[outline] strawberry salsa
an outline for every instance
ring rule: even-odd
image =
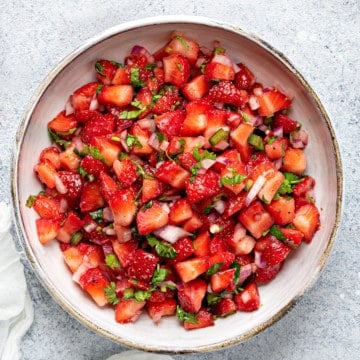
[[[95,62],[93,81],[73,91],[61,112],[47,123],[52,145],[42,150],[33,171],[43,185],[43,191],[28,198],[27,205],[37,212],[36,228],[39,240],[44,245],[55,240],[59,242],[62,254],[74,281],[100,306],[112,306],[118,323],[134,322],[146,311],[156,324],[165,316],[176,316],[186,330],[212,326],[217,317],[224,317],[239,311],[255,311],[261,304],[258,286],[269,282],[277,276],[288,256],[304,242],[309,244],[320,225],[319,214],[312,195],[316,180],[305,174],[307,164],[305,150],[308,138],[299,121],[289,116],[293,100],[277,88],[263,86],[245,64],[236,62],[221,44],[215,42],[212,50],[181,34],[174,32],[162,48],[153,53],[141,46],[135,46],[122,62],[102,58]]]

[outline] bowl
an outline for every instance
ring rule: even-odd
[[[318,97],[295,67],[279,52],[256,36],[249,34],[234,26],[202,17],[180,16],[168,16],[142,19],[118,25],[89,40],[66,57],[54,68],[44,80],[33,97],[22,119],[18,130],[12,168],[12,190],[15,219],[19,241],[33,270],[45,288],[66,311],[90,329],[116,342],[145,351],[179,353],[211,351],[242,342],[254,336],[281,318],[316,280],[325,264],[336,236],[342,205],[342,171],[339,149],[330,120]],[[316,179],[316,203],[321,212],[320,217],[322,225],[312,242],[303,246],[289,257],[283,269],[273,281],[259,288],[262,305],[257,311],[249,313],[242,312],[216,321],[215,326],[193,331],[184,330],[175,317],[164,318],[159,325],[154,325],[150,317],[142,316],[136,323],[121,325],[115,322],[113,309],[100,308],[87,298],[70,276],[64,276],[68,271],[55,241],[44,246],[38,241],[35,224],[36,213],[25,205],[28,196],[40,191],[41,187],[32,170],[42,149],[50,144],[46,130],[47,122],[62,110],[69,94],[83,84],[92,80],[94,61],[100,58],[123,59],[133,45],[141,44],[151,51],[159,50],[174,29],[195,39],[201,44],[211,47],[214,40],[219,40],[236,61],[243,61],[264,85],[281,85],[282,90],[294,96],[291,115],[300,121],[310,136],[306,150],[308,161],[307,173]]]

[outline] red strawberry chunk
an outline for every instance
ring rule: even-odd
[[[306,196],[308,192],[309,192],[313,189],[315,185],[315,181],[312,177],[308,176],[307,176],[303,178],[302,181],[296,184],[295,185],[293,190],[294,196],[298,197],[302,197]]]
[[[124,324],[126,323],[135,322],[140,316],[142,312],[142,309],[145,307],[146,303],[145,301],[138,301],[132,298],[128,299],[122,299],[119,303],[115,305],[115,318],[116,322]]]
[[[231,289],[235,286],[234,281],[235,268],[231,268],[233,269],[229,269],[221,271],[220,271],[212,275],[210,279],[211,288],[214,293],[220,292],[228,288]]]
[[[296,210],[294,219],[293,220],[293,226],[304,234],[304,240],[310,243],[315,233],[320,227],[320,215],[318,210],[314,204],[309,203],[302,206]]]
[[[206,95],[210,88],[210,83],[206,80],[205,75],[202,75],[202,74],[195,77],[188,82],[183,86],[181,90],[187,100],[192,101],[199,99],[200,99],[205,95]]]
[[[36,219],[36,227],[38,238],[41,243],[42,244],[46,244],[51,241],[55,239],[57,237],[60,226],[59,220],[55,219],[48,219],[38,218],[40,219]]]
[[[255,310],[259,308],[260,306],[260,298],[257,285],[253,282],[252,282],[245,286],[244,290],[239,293],[235,295],[234,299],[238,310],[243,311],[250,312]]]
[[[121,107],[128,105],[132,102],[133,92],[133,87],[130,85],[104,85],[99,93],[97,97],[99,103],[106,105],[115,105]]]
[[[79,282],[82,288],[89,293],[98,306],[105,306],[108,302],[107,297],[106,299],[104,288],[109,285],[109,281],[100,270],[98,267],[88,269],[80,278]]]
[[[98,88],[99,84],[99,83],[95,82],[91,82],[82,86],[76,90],[74,92],[70,97],[70,101],[73,108],[74,108],[75,112],[84,110],[88,110],[92,99]]]
[[[185,260],[181,262],[177,262],[174,266],[177,273],[182,281],[185,283],[195,279],[200,275],[204,273],[208,270],[209,266],[209,259],[206,257],[196,257],[188,260]]]
[[[190,63],[193,64],[196,62],[199,51],[199,44],[193,40],[180,34],[175,34],[170,41],[165,47],[165,53],[170,55],[171,54],[176,54],[181,55],[189,60]]]
[[[215,325],[214,324],[214,317],[210,312],[205,309],[202,308],[196,315],[196,322],[184,321],[184,327],[186,330],[190,330],[203,328],[211,326]]]
[[[170,210],[169,217],[170,222],[174,224],[180,224],[191,218],[193,213],[192,211],[190,202],[185,198],[181,198],[174,203]]]
[[[161,90],[159,94],[162,96],[155,103],[152,109],[152,112],[159,115],[165,113],[169,111],[174,111],[178,107],[181,102],[181,98],[180,98],[178,90],[175,88],[171,88],[162,92]]]
[[[155,174],[156,178],[170,185],[175,188],[179,189],[184,188],[187,180],[190,176],[190,173],[184,169],[179,165],[175,161],[167,160],[162,163],[158,168]]]
[[[131,190],[127,189],[123,189],[121,190],[117,190],[112,196],[109,200],[109,205],[112,211],[114,218],[114,222],[122,226],[129,226],[135,218],[136,209],[137,210],[134,196]]]
[[[187,81],[190,75],[190,64],[188,60],[182,56],[174,54],[167,57],[163,58],[164,72],[164,82],[172,84],[178,87],[182,87]]]
[[[139,209],[136,216],[136,222],[138,231],[141,235],[145,235],[150,233],[157,229],[158,229],[164,226],[168,223],[168,213],[166,212],[158,201],[150,201],[150,203],[148,206],[146,205]]]
[[[48,123],[48,128],[54,132],[61,133],[68,133],[75,130],[77,127],[77,122],[74,115],[73,114],[69,115],[65,115],[65,111],[61,111],[53,120]]]
[[[83,220],[80,219],[74,212],[70,212],[62,225],[59,230],[57,235],[57,239],[62,242],[69,243],[73,234],[74,234],[81,229],[84,224]]]
[[[101,172],[107,171],[107,166],[101,161],[97,159],[96,159],[89,154],[87,154],[81,161],[80,166],[88,175],[92,175],[98,178]]]
[[[235,74],[234,85],[239,89],[249,90],[255,81],[255,77],[253,74],[245,64],[240,63],[238,66],[240,70]]]
[[[151,280],[156,267],[159,261],[158,257],[152,254],[141,249],[137,249],[133,255],[133,259],[128,268],[127,273],[130,278],[133,278],[147,282]]]
[[[298,128],[298,124],[296,120],[294,120],[288,116],[280,113],[277,113],[274,118],[274,122],[273,124],[274,128],[281,127],[282,127],[284,133],[290,133],[294,131]]]
[[[280,270],[283,264],[284,263],[277,263],[279,264],[271,265],[267,265],[263,268],[257,268],[255,282],[264,284],[269,282],[276,277]]]
[[[273,114],[278,111],[288,108],[291,104],[291,100],[286,97],[286,95],[275,89],[261,93],[263,94],[259,96],[258,95],[257,100],[259,104],[258,113],[262,116],[269,116]]]
[[[179,134],[181,126],[185,118],[186,113],[182,110],[177,110],[173,111],[170,111],[156,117],[155,121],[157,128],[169,138],[170,138]]]
[[[99,114],[85,123],[84,127],[81,133],[82,140],[86,143],[90,143],[91,139],[95,136],[101,136],[106,135],[112,133],[115,129],[115,117],[111,114]]]
[[[234,313],[237,311],[237,307],[233,299],[229,298],[221,298],[219,302],[212,306],[212,312],[213,312],[215,316],[221,317],[225,317]]]
[[[295,215],[295,200],[290,197],[281,197],[277,199],[270,202],[272,203],[265,205],[266,209],[274,219],[275,224],[282,225],[290,224],[293,220]]]
[[[225,64],[217,62],[211,62],[206,65],[205,70],[205,77],[207,81],[215,81],[224,80],[229,81],[234,80],[235,74],[235,72],[232,66],[230,65]]]
[[[50,219],[56,219],[60,217],[60,204],[58,200],[49,196],[40,193],[36,197],[33,204],[33,207],[38,214],[41,218]]]
[[[183,283],[178,286],[178,294],[177,292],[179,302],[184,311],[192,313],[198,312],[202,306],[202,302],[205,296],[207,288],[207,284],[204,280],[200,279],[195,279],[186,283]]]
[[[186,180],[185,185],[187,195],[190,202],[195,202],[212,197],[216,195],[221,191],[219,186],[220,182],[220,178],[219,174],[213,171],[209,170],[205,173],[196,175],[195,178]]]
[[[112,241],[112,246],[117,257],[121,265],[125,268],[129,266],[133,259],[136,250],[138,245],[136,241],[132,240],[125,242],[122,243],[115,239],[113,240]]]
[[[60,167],[60,157],[59,159],[60,152],[58,148],[54,146],[50,146],[42,150],[39,157],[40,162],[49,162],[57,171]]]
[[[97,73],[97,79],[103,84],[109,85],[111,83],[115,73],[118,68],[115,63],[105,59],[100,59],[102,60],[98,60],[95,64],[95,68]]]
[[[105,204],[105,202],[101,194],[100,187],[98,183],[96,182],[88,182],[84,184],[81,194],[79,206],[80,204],[80,210],[83,212],[91,212],[103,207]]]
[[[228,81],[221,81],[217,84],[213,85],[209,92],[209,96],[210,100],[216,103],[223,103],[235,106],[242,107],[247,103],[248,99],[248,93],[244,90],[238,90],[232,82]]]
[[[298,230],[290,228],[281,228],[281,231],[285,237],[285,240],[283,240],[286,244],[287,245],[293,249],[295,249],[300,245],[302,240],[304,236],[302,232]]]
[[[125,159],[121,160],[115,160],[113,164],[113,169],[120,183],[123,188],[127,188],[129,187],[137,180],[138,176],[137,174],[136,167],[133,162],[129,159]]]
[[[141,200],[142,204],[144,204],[151,200],[156,198],[163,193],[163,183],[157,179],[152,177],[145,177],[147,176],[143,177],[142,185]]]
[[[173,262],[177,262],[182,261],[188,258],[192,255],[193,255],[194,251],[193,243],[189,237],[186,237],[179,239],[173,246],[177,253],[177,255],[175,259],[173,259]]]
[[[147,301],[147,309],[150,316],[154,322],[154,323],[158,323],[164,315],[165,316],[171,316],[175,314],[176,310],[177,304],[176,300],[172,298],[167,298],[169,299],[165,299],[161,302],[155,302]]]
[[[62,182],[65,186],[67,189],[67,193],[66,191],[65,197],[72,203],[76,202],[80,197],[82,192],[83,186],[83,180],[80,174],[74,171],[60,170],[58,174]]]
[[[193,244],[194,252],[195,256],[200,256],[198,257],[206,256],[210,254],[210,235],[208,231],[204,231],[197,235],[198,236],[194,239]]]
[[[258,240],[255,246],[255,251],[261,252],[261,256],[265,263],[270,266],[278,264],[284,261],[291,251],[291,248],[278,239],[271,235],[268,235]]]

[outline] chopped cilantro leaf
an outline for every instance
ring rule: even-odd
[[[159,264],[158,263],[157,267],[154,272],[153,276],[151,280],[151,283],[154,284],[159,283],[165,281],[166,277],[169,273],[169,270],[164,268],[161,268]]]
[[[105,262],[108,267],[112,269],[115,269],[120,267],[121,266],[119,261],[116,255],[114,254],[107,254],[105,258]]]
[[[105,66],[99,61],[98,60],[95,64],[95,69],[98,74],[102,76],[105,76],[104,70],[105,72]]]
[[[132,147],[135,146],[139,148],[142,148],[142,145],[137,137],[132,135],[128,134],[125,140],[125,142],[128,147]]]
[[[147,238],[148,242],[151,247],[154,247],[156,252],[159,256],[172,259],[176,257],[177,256],[177,252],[176,251],[171,245],[157,239],[155,236],[149,235]]]
[[[115,282],[112,281],[108,286],[104,288],[105,295],[107,299],[110,304],[115,305],[119,303],[119,300],[116,293],[116,286]]]
[[[214,274],[222,267],[223,263],[221,262],[213,264],[207,271],[206,274],[207,275],[209,276]]]
[[[83,236],[82,232],[79,231],[79,232],[74,233],[71,238],[70,243],[72,245],[77,245],[81,240]]]
[[[272,235],[276,238],[281,241],[285,241],[286,239],[286,238],[279,227],[275,225],[274,225],[270,228],[269,233]]]
[[[134,297],[136,301],[140,302],[145,301],[150,298],[151,294],[151,290],[146,291],[142,290],[136,290],[134,294]]]
[[[198,321],[195,313],[192,313],[186,312],[179,306],[177,306],[176,311],[176,315],[179,320],[185,322],[185,321],[188,322],[196,324]]]
[[[26,202],[26,206],[30,208],[32,207],[36,199],[36,196],[35,195],[31,195],[27,198]]]
[[[93,220],[97,222],[101,222],[103,219],[103,209],[98,209],[98,210],[91,212],[89,212],[89,214],[92,218]]]
[[[132,67],[130,71],[130,78],[131,84],[135,87],[143,87],[145,86],[145,82],[144,81],[140,79],[140,69],[137,67]]]

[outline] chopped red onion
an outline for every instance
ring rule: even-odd
[[[231,58],[225,54],[215,54],[212,59],[211,62],[214,63],[218,63],[226,66],[233,67],[234,64]]]
[[[212,159],[202,159],[200,163],[201,163],[201,167],[207,170],[208,169],[213,165],[215,164],[216,160]]]
[[[148,140],[148,144],[154,149],[159,152],[160,148],[160,145],[158,137],[156,133],[154,131],[149,138]]]
[[[214,208],[219,214],[223,214],[225,210],[226,206],[226,204],[223,200],[219,200],[214,203]]]
[[[115,236],[117,235],[115,229],[113,227],[109,226],[108,227],[104,227],[103,230],[103,232],[107,235],[111,236]]]
[[[92,231],[96,229],[97,225],[95,222],[89,222],[91,223],[86,223],[83,227],[83,228],[87,233],[91,233]]]
[[[279,170],[282,166],[282,158],[280,158],[275,160],[274,159],[273,163],[276,169]]]
[[[165,140],[163,140],[160,145],[159,147],[161,151],[166,151],[170,144],[169,141]]]
[[[291,145],[295,148],[304,148],[308,143],[308,136],[307,132],[303,130],[299,130],[291,133],[290,140]]]
[[[150,52],[145,48],[143,46],[135,45],[132,49],[131,54],[144,55],[146,55],[145,56],[147,60],[150,64],[154,62],[154,58]]]
[[[111,207],[106,207],[104,208],[103,209],[103,219],[108,222],[113,222],[114,220],[113,214],[110,208]]]
[[[66,116],[70,115],[74,113],[74,108],[71,102],[70,98],[69,98],[65,105],[65,114]]]
[[[244,226],[240,223],[237,223],[235,226],[233,236],[233,241],[236,242],[240,241],[240,240],[246,236],[246,230]]]
[[[161,202],[160,204],[163,210],[168,214],[170,213],[170,209],[168,204],[165,202]]]
[[[277,137],[283,137],[283,127],[281,126],[279,126],[273,129],[273,135]]]
[[[86,261],[82,261],[82,262],[80,265],[73,274],[72,277],[73,281],[79,284],[80,284],[80,279],[83,274],[89,269],[93,267],[90,263]]]
[[[118,132],[122,132],[122,131],[127,129],[133,125],[133,122],[130,120],[122,120],[118,122],[117,130]],[[125,137],[126,139],[126,134]]]
[[[102,248],[105,256],[108,255],[113,254],[114,252],[112,245],[110,241],[108,241],[102,245]]]
[[[222,140],[214,146],[215,149],[223,151],[221,150],[224,150],[230,146],[229,142],[225,141],[226,140]]]
[[[255,110],[257,110],[260,106],[258,102],[257,97],[255,95],[251,95],[249,98],[248,104],[249,104],[250,109],[254,111]]]
[[[60,213],[65,213],[67,211],[68,207],[68,203],[66,199],[65,198],[61,198],[60,201],[60,207],[59,209]]]
[[[72,141],[75,147],[75,148],[79,153],[83,152],[85,146],[80,137],[74,137]]]
[[[89,107],[89,110],[92,111],[97,110],[99,107],[99,105],[96,94],[95,93],[91,100]]]
[[[154,232],[155,235],[168,242],[172,244],[175,244],[179,239],[190,235],[190,233],[183,229],[183,228],[168,224],[161,228],[155,231]]]
[[[117,237],[117,238],[120,243],[124,243],[130,241],[132,237],[131,229],[127,227],[125,227],[115,222],[114,223],[114,227]]]
[[[154,132],[156,126],[154,120],[150,118],[146,117],[146,118],[141,119],[137,121],[137,123],[139,126],[141,128],[145,130],[150,130],[148,131]]]
[[[250,189],[245,199],[245,205],[247,206],[251,205],[250,204],[255,198],[263,186],[265,184],[266,180],[265,176],[261,175],[260,175],[253,184]]]
[[[64,194],[67,193],[68,189],[67,188],[63,183],[61,179],[58,175],[55,175],[55,186],[57,190],[60,194]]]
[[[252,264],[248,264],[241,266],[240,271],[240,273],[238,283],[240,284],[244,282],[252,273]]]
[[[255,250],[254,253],[254,259],[255,265],[259,268],[265,268],[266,266],[266,262],[264,261],[260,252]]]

